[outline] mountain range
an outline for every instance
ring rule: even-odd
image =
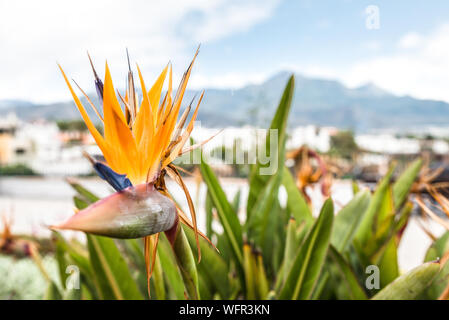
[[[377,128],[408,128],[432,125],[439,126],[449,125],[449,104],[442,101],[417,99],[409,96],[398,96],[381,89],[372,84],[368,84],[355,88],[349,88],[337,81],[306,77],[296,73],[295,78],[295,92],[290,117],[290,125],[294,126],[310,124],[321,126],[333,126],[361,131]],[[234,126],[246,124],[266,126],[273,115],[285,85],[291,73],[287,72],[281,72],[260,84],[248,85],[239,89],[207,89],[198,116],[203,126],[212,127]],[[80,119],[78,111],[71,100],[48,104],[41,104],[15,100],[0,100],[0,109],[1,113],[14,112],[21,118],[25,120],[32,120],[40,118],[55,120]],[[184,104],[188,103],[198,92],[194,91],[187,91],[184,100]],[[93,112],[89,110],[90,115],[94,118]]]

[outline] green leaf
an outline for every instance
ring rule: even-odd
[[[447,299],[447,297],[442,297],[443,292],[445,292],[449,283],[449,260],[444,263],[437,275],[419,298],[432,300],[443,299]]]
[[[202,157],[202,159],[200,167],[203,179],[206,184],[213,203],[216,209],[221,223],[223,227],[225,236],[228,240],[236,259],[241,268],[243,264],[243,257],[242,248],[243,244],[242,233],[242,229],[236,213],[234,211],[228,201],[224,192],[212,170]]]
[[[364,290],[360,284],[354,272],[349,264],[337,250],[331,245],[329,249],[329,254],[335,265],[342,279],[342,283],[347,291],[349,297],[354,300],[364,300],[368,298]]]
[[[269,284],[267,276],[265,270],[262,256],[260,253],[256,253],[256,289],[258,296],[259,299],[267,299],[269,291]]]
[[[59,270],[62,275],[60,275],[61,280],[65,285],[65,281],[68,276],[66,273],[66,265],[74,264],[80,269],[81,273],[85,273],[87,276],[91,276],[93,274],[92,269],[90,263],[88,259],[88,254],[87,250],[83,247],[81,247],[75,243],[70,243],[65,240],[59,232],[53,230],[52,233],[55,243],[57,256],[64,253],[64,259],[60,260],[58,258]]]
[[[173,252],[165,234],[161,234],[159,241],[158,249],[158,253],[163,267],[163,272],[166,279],[167,283],[173,294],[172,298],[179,300],[185,300],[184,291],[184,285],[183,280],[178,268]]]
[[[303,220],[308,224],[313,222],[313,218],[311,210],[306,201],[301,193],[298,189],[294,180],[288,168],[284,165],[284,171],[282,177],[282,183],[286,189],[287,197],[287,207],[289,211],[294,217],[299,224]]]
[[[66,289],[63,295],[63,300],[81,300],[82,295],[82,291],[80,287],[79,289],[74,288],[72,289]]]
[[[449,252],[449,231],[446,231],[443,235],[433,242],[426,253],[425,260],[425,262],[436,260],[444,256],[444,255],[448,250]]]
[[[242,189],[239,189],[234,196],[234,197],[232,201],[232,206],[234,210],[234,211],[238,213],[240,206],[241,190]]]
[[[394,236],[395,220],[395,213],[392,189],[391,185],[389,185],[386,190],[378,208],[372,228],[370,238],[364,245],[363,250],[365,255],[370,259],[371,263],[377,265],[381,257],[387,246],[389,240]]]
[[[180,224],[177,228],[177,233],[174,241],[172,245],[173,250],[175,258],[183,280],[188,295],[190,299],[199,299],[198,280],[198,276],[195,262],[192,251],[187,238],[185,234],[184,230]]]
[[[320,215],[314,224],[299,250],[297,254],[294,262],[288,273],[288,275],[279,295],[279,299],[309,299],[318,279],[326,257],[327,250],[329,245],[333,219],[333,204],[331,199],[327,199],[322,208]]]
[[[126,299],[139,300],[143,299],[143,297],[139,290],[137,285],[131,274],[125,261],[112,239],[99,236],[87,235],[88,245],[90,260],[95,271],[94,274],[98,281],[104,299],[116,299],[121,300]]]
[[[57,262],[59,274],[60,281],[62,285],[62,286],[65,290],[66,281],[69,275],[69,274],[66,273],[66,269],[69,264],[65,256],[66,254],[65,246],[62,241],[57,241],[56,239],[55,244],[55,257]]]
[[[294,76],[291,76],[285,88],[275,115],[271,124],[270,129],[277,130],[278,135],[276,141],[271,141],[270,130],[267,134],[265,142],[265,152],[264,156],[273,161],[265,161],[258,157],[256,164],[252,167],[249,180],[249,185],[250,185],[247,203],[248,220],[253,212],[254,212],[253,207],[263,199],[265,192],[262,190],[266,188],[272,175],[282,172],[285,154],[285,143],[287,122],[294,90]],[[265,172],[270,166],[275,168],[275,172]],[[265,207],[272,207],[268,203]]]
[[[88,256],[88,252],[83,250],[85,248],[80,248],[73,244],[67,242],[57,231],[53,231],[57,247],[65,253],[63,262],[58,259],[58,266],[60,273],[62,285],[65,286],[66,279],[70,275],[66,274],[68,264],[69,265],[75,265],[79,268],[81,280],[81,283],[84,284],[84,291],[89,290],[91,296],[97,298],[101,297],[100,287],[95,276]]]
[[[447,260],[441,268],[438,274],[434,279],[431,284],[426,290],[422,298],[434,300],[439,298],[448,285],[449,281],[449,260]],[[426,253],[425,260],[426,262],[441,259],[449,250],[449,230],[441,236],[436,240],[431,245]],[[443,258],[442,261],[446,259]]]
[[[274,274],[278,274],[279,270],[282,266],[285,250],[287,235],[287,231],[286,227],[290,218],[287,208],[282,208],[279,201],[276,201],[276,205],[273,209],[273,213],[269,215],[269,225],[268,232],[273,233],[273,242],[270,246],[268,243],[264,246],[271,251],[262,251],[265,261],[265,266],[267,269],[267,274],[271,275]],[[270,259],[269,252],[271,252],[271,257],[272,264],[269,263]],[[305,226],[305,223],[302,223],[301,226]],[[271,238],[267,237],[267,241]]]
[[[285,246],[283,262],[283,276],[279,278],[281,278],[284,280],[294,261],[295,255],[301,243],[298,243],[297,234],[298,225],[295,219],[290,219],[287,225],[286,243]]]
[[[274,257],[273,254],[274,245],[276,241],[276,232],[277,226],[281,221],[281,212],[279,209],[278,192],[282,177],[281,173],[272,175],[266,186],[263,190],[260,201],[253,207],[253,213],[249,215],[249,219],[245,227],[248,238],[254,242],[257,246],[261,248],[266,256]]]
[[[78,196],[74,196],[74,199],[73,197],[75,207],[80,210],[87,208],[91,203],[83,198],[82,198]]]
[[[250,300],[259,299],[266,299],[268,294],[269,288],[268,282],[263,264],[262,256],[247,243],[245,243],[243,248],[244,256],[244,260],[245,282],[246,291],[245,298]]]
[[[385,176],[379,183],[376,190],[373,195],[370,202],[368,207],[365,213],[358,229],[355,237],[359,247],[363,247],[368,239],[370,239],[373,233],[376,221],[376,217],[378,212],[381,207],[388,189],[390,182],[395,167],[396,166],[392,165],[389,171]]]
[[[99,197],[98,197],[80,184],[74,180],[70,179],[67,179],[67,181],[75,191],[77,191],[80,196],[86,201],[89,203],[93,203],[99,200]],[[78,199],[81,199],[79,196]]]
[[[199,274],[198,272],[199,279],[198,284],[199,282],[199,290],[201,298],[205,300],[212,300],[213,298],[213,289],[212,284],[209,280],[207,276],[206,276],[200,272]]]
[[[422,159],[418,159],[411,163],[408,167],[400,176],[394,184],[393,189],[394,205],[396,209],[400,208],[404,202],[406,200],[411,188],[419,173],[422,166]]]
[[[76,266],[79,271],[79,280],[84,286],[84,292],[89,291],[89,296],[94,297],[98,297],[98,289],[95,282],[93,280],[93,273],[88,258],[64,241],[61,235],[54,231],[53,232],[56,238],[55,245],[56,248],[55,255],[57,261],[61,284],[64,291],[62,295],[64,300],[80,300],[82,295],[82,289],[70,289],[65,286],[72,269],[68,266]]]
[[[305,236],[306,232],[305,222],[299,225],[298,224],[295,219],[289,219],[287,226],[287,232],[285,238],[285,246],[283,256],[283,260],[282,265],[280,270],[275,288],[278,289],[283,282],[284,282],[293,263],[297,252]]]
[[[410,201],[407,201],[402,207],[400,210],[399,215],[395,221],[394,226],[394,232],[396,233],[401,232],[406,225],[414,208],[414,203]]]
[[[218,292],[223,299],[227,299],[231,293],[230,287],[231,283],[229,276],[229,271],[226,263],[221,256],[207,241],[200,237],[200,247],[202,254],[201,262],[197,266],[199,274],[204,274]],[[196,246],[195,238],[192,230],[187,228],[186,227],[185,232],[190,244],[192,247]]]
[[[256,163],[252,168],[249,180],[249,189],[247,205],[247,219],[245,227],[249,240],[253,240],[257,246],[261,248],[266,256],[273,256],[274,244],[276,241],[275,229],[278,221],[274,215],[276,204],[277,206],[279,188],[282,182],[282,177],[285,158],[285,146],[287,122],[294,90],[294,77],[291,76],[286,86],[278,107],[266,136],[265,143],[259,151],[257,156]],[[260,152],[263,149],[264,153]]]
[[[62,298],[62,296],[57,286],[53,281],[49,281],[48,284],[44,297],[44,300],[61,300]]]
[[[212,226],[213,216],[213,205],[211,197],[208,191],[206,193],[205,203],[206,223],[206,236],[210,239],[211,239],[213,232]]]
[[[353,195],[355,196],[360,190],[360,188],[356,180],[352,180],[352,187]]]
[[[80,209],[86,208],[90,203],[90,201],[86,201],[85,198],[81,197],[78,195],[77,195],[73,197],[73,199],[75,207],[79,208]]]
[[[351,243],[366,212],[366,210],[370,202],[370,193],[367,191],[361,191],[355,195],[355,196],[344,208],[339,211],[335,218],[334,226],[331,238],[331,243],[339,252],[343,252]]]
[[[127,257],[130,262],[132,266],[139,270],[145,270],[146,266],[143,243],[142,239],[114,239],[115,242],[121,252]],[[147,292],[146,285],[145,286],[145,292]]]
[[[166,300],[165,289],[163,274],[163,270],[159,256],[159,253],[156,253],[155,260],[156,258],[155,262],[153,272],[151,279],[152,283],[153,283],[155,288],[156,298],[159,300]]]
[[[325,294],[329,295],[331,290],[328,289],[331,287],[331,281],[329,281],[330,277],[329,267],[325,265],[322,270],[314,289],[310,297],[310,300],[321,300],[319,299],[325,300],[329,299],[327,295]],[[333,290],[331,294],[334,294]]]
[[[428,286],[437,274],[440,268],[440,264],[435,262],[428,262],[416,268],[401,276],[384,288],[371,299],[376,300],[412,300],[418,297]]]
[[[244,263],[245,285],[246,291],[245,298],[249,300],[256,300],[256,276],[254,272],[253,264],[255,264],[254,257],[252,253],[252,249],[249,244],[245,243],[243,246]]]
[[[380,282],[381,288],[385,287],[399,276],[399,272],[398,255],[397,251],[398,247],[397,246],[395,237],[392,237],[388,243],[383,254],[381,259],[379,263],[380,277]]]

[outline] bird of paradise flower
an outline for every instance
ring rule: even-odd
[[[176,166],[172,162],[179,156],[200,147],[212,138],[192,146],[186,146],[193,128],[204,93],[201,93],[189,122],[187,122],[195,97],[179,117],[181,105],[194,62],[198,54],[199,47],[192,61],[183,76],[174,97],[172,97],[172,68],[170,62],[163,70],[151,88],[147,89],[138,65],[137,69],[143,98],[139,104],[128,56],[128,65],[127,88],[124,96],[114,89],[108,64],[106,62],[104,83],[99,77],[89,56],[94,75],[97,94],[103,105],[103,115],[84,91],[76,84],[103,124],[104,136],[97,130],[60,65],[59,67],[76,105],[87,127],[104,156],[106,163],[98,161],[86,153],[98,175],[109,183],[117,192],[77,213],[62,224],[51,226],[55,229],[69,229],[83,231],[94,234],[118,238],[144,238],[145,256],[147,277],[149,282],[154,265],[157,246],[160,232],[165,232],[170,242],[174,243],[179,220],[194,230],[198,251],[198,261],[201,257],[198,235],[211,242],[197,227],[197,221],[192,199]],[[191,219],[175,204],[166,187],[165,182],[165,175],[170,176],[184,191],[189,207]],[[168,89],[163,96],[163,87],[168,73]],[[125,108],[123,113],[120,101]]]

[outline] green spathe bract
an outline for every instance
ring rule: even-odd
[[[137,186],[128,188],[113,194],[92,204],[88,207],[82,210],[63,223],[58,225],[52,226],[53,229],[67,229],[87,232],[87,233],[125,239],[141,238],[150,235],[168,230],[173,227],[177,217],[176,207],[172,201],[155,189],[153,185],[146,184],[142,184]]]

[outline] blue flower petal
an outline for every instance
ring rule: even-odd
[[[126,174],[119,174],[112,170],[111,168],[104,164],[100,162],[95,162],[93,166],[97,173],[100,177],[108,182],[116,191],[120,191],[127,188],[128,187],[132,186],[132,184],[128,178],[127,179]]]

